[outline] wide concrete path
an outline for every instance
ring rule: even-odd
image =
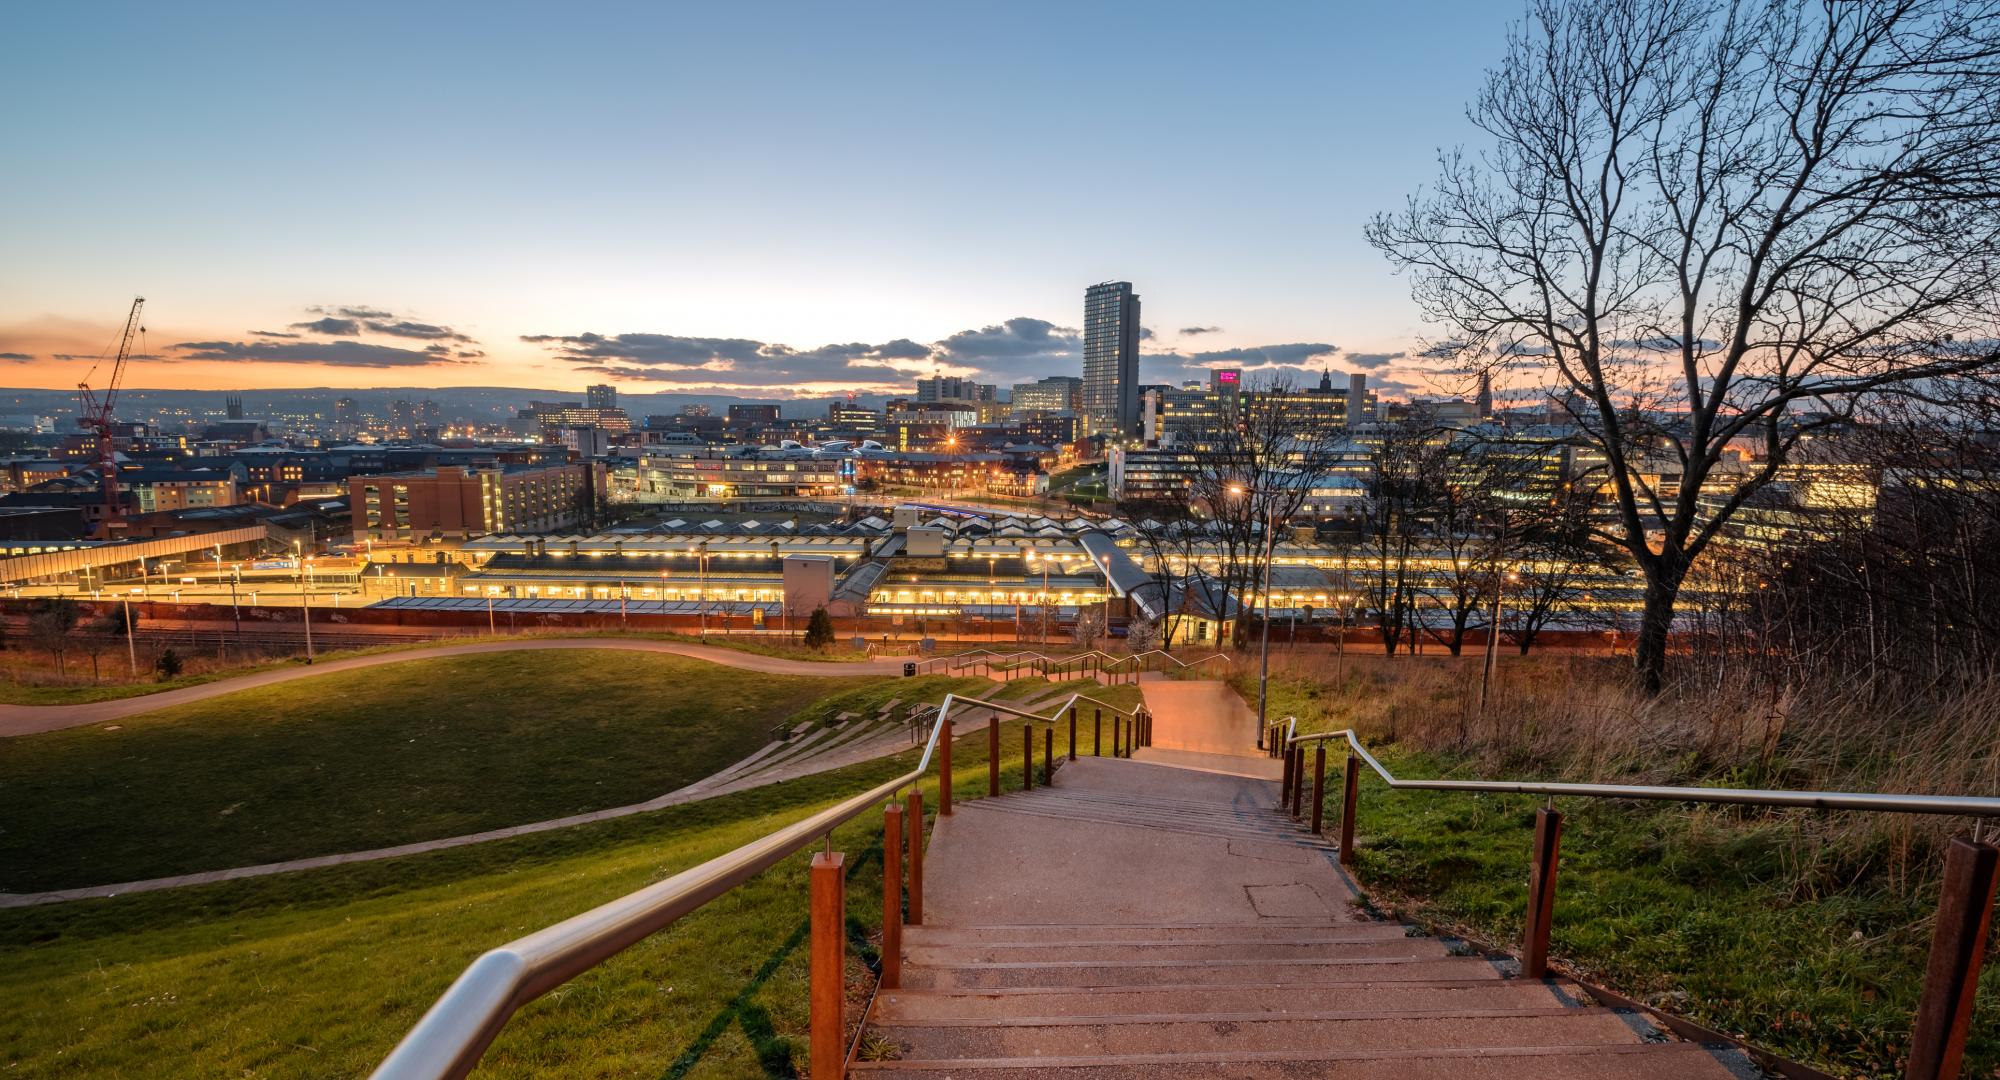
[[[114,720],[245,690],[328,674],[417,660],[498,652],[582,649],[609,649],[678,655],[768,674],[843,677],[901,674],[904,658],[895,657],[853,662],[799,661],[698,644],[630,638],[508,638],[344,658],[305,666],[292,666],[136,697],[69,705],[0,705],[0,737],[28,735]]]
[[[1190,769],[1275,780],[1282,774],[1282,764],[1256,749],[1257,722],[1254,711],[1223,681],[1141,681],[1140,686],[1145,704],[1154,716],[1152,744],[1134,753],[1135,760]]]
[[[1145,1080],[1158,1077],[1373,1080],[1716,1080],[1746,1075],[1740,1055],[1675,1040],[1641,1013],[1597,1006],[1573,983],[1512,979],[1505,958],[1489,958],[1358,910],[1332,846],[1275,810],[1275,785],[1261,779],[1128,759],[1085,758],[1062,765],[1051,786],[958,804],[955,815],[939,819],[927,849],[923,924],[904,930],[902,986],[880,991],[869,1027],[894,1056],[855,1064],[853,1072],[921,1080]],[[1254,744],[1224,737],[1242,730],[1242,709],[1168,717],[1156,707],[1155,743],[1172,739],[1198,759],[1255,759]],[[1221,701],[1218,684],[1170,684],[1180,706]]]

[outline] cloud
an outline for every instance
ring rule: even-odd
[[[1399,360],[1405,359],[1407,355],[1404,351],[1387,353],[1362,353],[1350,352],[1343,355],[1342,363],[1349,367],[1370,370],[1379,369]]]
[[[391,319],[395,317],[393,313],[369,306],[344,306],[332,307],[317,305],[306,308],[309,313],[335,315],[356,320],[377,319]]]
[[[1152,328],[1141,326],[1140,339],[1143,341],[1154,340],[1156,336],[1155,332]]]
[[[300,334],[287,332],[277,332],[261,330],[253,330],[249,332],[252,336],[280,339],[296,339],[300,337]]]
[[[361,328],[359,320],[350,318],[326,317],[317,320],[291,324],[290,328],[320,335],[346,337],[358,336]]]
[[[1305,367],[1309,361],[1330,356],[1338,352],[1338,345],[1316,343],[1292,343],[1201,352],[1194,354],[1194,360],[1202,365],[1238,364],[1251,369],[1278,367]]]
[[[291,324],[289,329],[332,337],[357,337],[364,332],[411,339],[473,343],[474,339],[445,325],[427,323],[399,317],[390,312],[368,306],[348,306],[333,308],[315,305],[305,310],[324,316],[316,320]],[[297,337],[297,334],[277,334],[261,331],[251,331],[255,335],[277,337]]]
[[[809,350],[739,338],[712,338],[653,333],[600,334],[588,332],[575,335],[526,335],[521,340],[549,348],[555,356],[576,363],[582,371],[637,380],[755,388],[778,388],[808,383],[834,382],[878,387],[905,383],[930,358],[930,350],[902,338],[880,346],[863,343],[830,344]]]
[[[392,336],[422,339],[438,339],[469,343],[472,339],[445,326],[422,323],[408,320],[387,321],[379,320],[368,320],[363,323],[372,332]]]
[[[1222,328],[1218,326],[1192,326],[1180,328],[1179,333],[1184,336],[1194,336],[1221,332]]]
[[[22,353],[16,352],[5,352],[0,354],[0,361],[19,362],[29,362],[37,359],[31,354]]]
[[[417,367],[455,364],[459,361],[437,354],[353,341],[317,342],[255,342],[202,341],[178,343],[169,347],[176,361],[227,361],[260,363],[311,364],[356,368],[384,368]]]

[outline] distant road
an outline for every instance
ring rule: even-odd
[[[765,674],[847,677],[901,674],[904,658],[893,657],[854,662],[792,660],[697,644],[626,638],[523,638],[472,642],[331,660],[307,666],[287,667],[151,694],[113,700],[66,705],[39,706],[0,704],[0,738],[29,735],[109,721],[245,690],[338,672],[423,659],[518,650],[609,649],[678,655]]]

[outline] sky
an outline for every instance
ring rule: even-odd
[[[1177,381],[1223,365],[1301,377],[1363,369],[1390,389],[1435,389],[1407,359],[1429,335],[1402,281],[1361,237],[1370,215],[1395,208],[1434,174],[1437,150],[1474,141],[1463,111],[1520,8],[1496,2],[1177,4],[1155,3],[569,4],[12,4],[0,14],[0,386],[71,387],[107,348],[134,296],[146,296],[144,352],[126,386],[187,389],[491,385],[566,388],[607,380],[629,391],[812,397],[903,389],[934,371],[1002,383],[1079,372],[1082,291],[1098,280],[1131,280],[1142,297],[1142,381]]]

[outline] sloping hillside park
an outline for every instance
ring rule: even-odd
[[[509,652],[412,661],[255,688],[111,722],[0,741],[0,893],[24,893],[107,884],[427,841],[642,802],[695,782],[759,750],[778,729],[794,730],[847,715],[876,714],[891,698],[910,703],[937,697],[965,680],[838,676],[774,675],[667,655],[591,650]]]
[[[9,886],[181,870],[430,835],[641,799],[755,751],[775,725],[816,722],[890,701],[935,702],[951,689],[1025,702],[1073,691],[1039,681],[759,676],[678,658],[567,652],[393,665],[340,681],[296,681],[278,695],[128,719],[113,733],[90,728],[3,742]],[[465,965],[483,951],[715,856],[910,767],[915,749],[884,758],[623,818],[412,856],[108,898],[0,910],[0,1075],[17,1076],[305,1077],[366,1074]],[[793,1076],[804,1051],[806,859],[800,855],[527,1008],[486,1056],[481,1075]],[[881,819],[864,815],[834,837],[851,858],[850,915],[864,926],[879,922]],[[985,739],[973,730],[959,744],[961,798],[985,789]],[[74,801],[45,773],[68,768],[88,775]],[[1007,725],[1006,787],[1018,785],[1018,725]],[[166,787],[214,812],[175,817]],[[1129,707],[1133,688],[1080,688]],[[23,867],[22,850],[48,854],[47,865]]]

